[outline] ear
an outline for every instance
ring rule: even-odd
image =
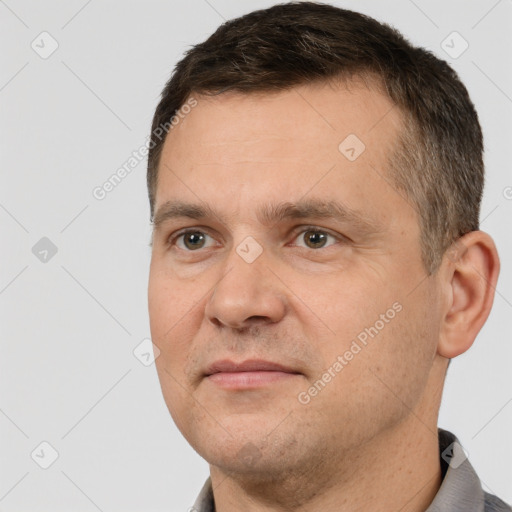
[[[489,316],[493,301],[500,268],[500,262],[496,247],[491,237],[483,231],[472,231],[456,240],[444,255],[439,276],[444,298],[443,316],[441,320],[439,341],[437,351],[439,355],[448,358],[453,358],[463,353],[471,347],[478,333]]]

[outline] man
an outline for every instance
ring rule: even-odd
[[[225,23],[209,38],[186,53],[165,88],[153,120],[148,169],[148,184],[153,230],[149,309],[153,342],[161,351],[156,363],[163,394],[172,417],[188,442],[210,465],[210,476],[191,511],[268,511],[511,511],[503,501],[485,492],[455,435],[436,427],[442,391],[449,360],[467,351],[490,313],[499,270],[499,258],[491,237],[478,229],[483,182],[482,135],[474,107],[463,84],[448,65],[422,49],[411,46],[397,31],[361,14],[318,3],[301,2],[276,5]]]

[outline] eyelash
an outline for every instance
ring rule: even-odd
[[[300,235],[308,231],[312,231],[318,233],[322,233],[327,235],[333,238],[339,242],[348,241],[348,239],[341,235],[335,235],[328,231],[317,226],[301,226],[299,231],[294,231],[294,240]],[[175,246],[178,239],[188,234],[194,233],[198,233],[204,234],[211,237],[207,232],[203,231],[199,228],[187,228],[175,234],[170,236],[168,240],[168,246],[171,247]],[[181,250],[192,253],[199,252],[201,248],[194,251],[178,248]],[[327,248],[328,247],[321,247],[317,249],[308,248],[314,251]],[[309,249],[306,247],[300,247],[304,249]]]

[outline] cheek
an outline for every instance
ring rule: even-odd
[[[174,273],[166,269],[164,265],[158,263],[152,262],[149,278],[148,295],[148,306],[151,326],[151,330],[154,336],[161,339],[171,336],[172,337],[175,330],[180,328],[180,324],[186,323],[189,316],[197,305],[201,297],[201,290],[195,288],[188,283],[181,280]]]
[[[424,309],[421,304],[409,301],[400,303],[402,309],[386,324],[379,330],[380,324],[374,321],[371,326],[379,332],[373,338],[369,337],[366,345],[358,356],[360,365],[359,370],[365,375],[376,406],[383,405],[382,409],[394,410],[397,415],[407,412],[416,406],[425,389],[431,367],[436,344],[434,332],[430,323],[426,318]],[[379,412],[385,415],[385,410]]]
[[[308,416],[319,418],[325,417],[332,427],[334,435],[340,444],[348,446],[361,444],[383,430],[395,425],[409,415],[421,398],[427,384],[431,362],[432,336],[425,321],[412,308],[404,306],[403,310],[399,313],[374,336],[369,336],[366,346],[352,336],[338,337],[337,341],[321,347],[330,353],[325,358],[335,377],[324,374],[329,381],[326,385],[314,380],[323,378],[321,373],[309,383],[315,395],[305,407],[316,414]],[[343,368],[337,373],[333,366],[339,355],[344,357]],[[364,323],[369,327],[374,325],[379,316],[369,314]],[[314,385],[321,389],[317,393]]]
[[[324,355],[334,359],[349,349],[352,341],[356,339],[358,335],[369,337],[364,331],[375,323],[381,313],[385,313],[392,305],[393,299],[375,293],[375,286],[362,279],[347,274],[333,278],[315,280],[315,292],[312,294],[312,283],[309,279],[304,281],[300,289],[296,283],[294,290],[300,298],[305,297],[301,302],[296,302],[296,310],[302,321],[302,327],[307,330],[309,339],[313,341]],[[306,322],[307,317],[312,320]]]
[[[433,314],[428,314],[427,301],[419,292],[414,298],[396,290],[371,290],[366,286],[352,286],[346,280],[344,286],[338,291],[336,301],[321,308],[323,321],[336,333],[317,340],[317,349],[322,352],[326,365],[324,372],[330,368],[335,377],[329,380],[318,402],[326,406],[331,402],[341,424],[350,420],[348,412],[365,416],[370,425],[377,418],[391,422],[413,408],[421,397],[427,383],[437,343],[437,335]],[[335,290],[330,287],[328,295],[336,295]],[[317,374],[312,380],[320,379],[323,375]]]
[[[160,349],[160,355],[156,360],[157,369],[164,375],[164,368],[174,376],[181,381],[184,366],[183,362],[187,356],[188,349],[192,344],[195,330],[190,326],[197,321],[199,297],[195,297],[189,287],[180,286],[179,280],[174,278],[167,273],[151,269],[148,291],[148,306],[152,341]]]
[[[190,395],[183,390],[186,385],[186,378],[184,370],[189,348],[192,344],[194,332],[190,327],[195,312],[196,316],[198,311],[194,307],[198,302],[191,297],[190,289],[184,290],[179,286],[179,281],[164,271],[151,268],[148,290],[148,302],[151,336],[153,343],[160,349],[160,355],[154,360],[164,400],[171,415],[179,430],[185,435],[189,421]]]

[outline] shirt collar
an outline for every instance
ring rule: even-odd
[[[447,467],[442,483],[434,499],[425,512],[441,512],[449,510],[451,512],[484,512],[484,493],[479,479],[456,436],[450,432],[442,429],[438,429],[439,446],[441,463]],[[212,486],[210,477],[207,478],[190,512],[215,512]]]
[[[190,512],[215,512],[213,495],[213,491],[211,481],[211,477],[208,477],[201,490],[193,506],[190,510]]]
[[[448,431],[438,428],[439,445],[441,462],[445,461],[449,465],[439,490],[430,506],[427,508],[426,512],[439,512],[447,510],[454,512],[484,512],[484,493],[479,479],[474,469],[470,463],[463,449],[455,435]]]

